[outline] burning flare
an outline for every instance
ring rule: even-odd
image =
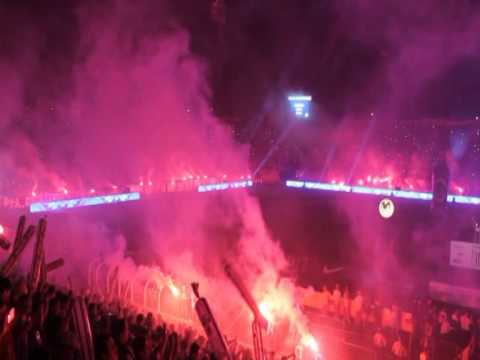
[[[304,347],[309,348],[314,354],[318,354],[320,352],[319,345],[316,339],[310,334],[306,334],[302,336],[301,343]]]
[[[169,288],[172,294],[175,298],[179,298],[181,294],[181,292],[170,277],[168,277],[167,280],[167,285]]]

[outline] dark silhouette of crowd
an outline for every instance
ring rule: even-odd
[[[199,359],[212,359],[216,357],[209,351],[209,344],[205,337],[189,327],[168,325],[152,313],[138,314],[116,302],[107,304],[95,301],[87,296],[82,297],[76,296],[70,291],[61,290],[51,285],[43,286],[33,293],[29,292],[25,279],[21,279],[13,284],[8,278],[0,277],[0,360],[55,359],[75,360],[81,358],[80,354],[82,338],[75,330],[73,309],[75,301],[84,301],[87,308],[93,342],[94,359],[117,360],[184,359],[188,360]],[[235,359],[252,359],[251,351],[239,349],[235,353]]]

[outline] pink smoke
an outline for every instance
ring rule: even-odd
[[[67,91],[46,106],[40,102],[25,112],[21,90],[9,92],[7,99],[10,105],[9,124],[14,124],[16,115],[28,115],[29,126],[17,132],[9,132],[11,143],[1,154],[9,164],[14,177],[25,183],[21,191],[34,192],[58,192],[89,191],[94,186],[133,184],[154,179],[165,181],[191,175],[212,175],[220,179],[226,174],[249,174],[248,149],[235,144],[230,130],[213,116],[209,102],[209,89],[205,79],[206,66],[189,51],[189,35],[175,24],[168,24],[168,30],[157,33],[143,32],[143,24],[150,10],[145,1],[132,6],[121,0],[112,1],[107,11],[102,6],[82,7],[77,10],[80,37]],[[221,264],[225,258],[233,260],[241,270],[247,284],[254,289],[259,301],[266,294],[258,292],[258,286],[285,298],[279,314],[290,318],[299,324],[302,335],[308,335],[295,305],[293,280],[280,290],[276,289],[277,274],[288,265],[280,245],[272,239],[266,228],[258,202],[244,190],[220,195],[179,194],[174,200],[166,196],[144,204],[140,212],[121,214],[111,207],[97,213],[102,219],[96,217],[88,212],[81,215],[52,215],[47,231],[46,250],[47,262],[61,256],[67,263],[53,275],[58,282],[80,288],[87,286],[86,270],[92,261],[101,257],[110,265],[119,267],[119,278],[132,279],[161,271],[187,286],[190,282],[198,281],[217,310],[222,325],[231,326],[229,319],[231,313],[245,308],[234,288],[225,279]],[[237,335],[250,330],[247,309],[237,326],[231,330]],[[10,81],[12,89],[28,87],[28,80],[19,76]],[[108,220],[110,212],[122,218],[121,224],[112,225]],[[23,259],[23,269],[28,269],[30,252]]]

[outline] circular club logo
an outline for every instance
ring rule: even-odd
[[[395,208],[393,201],[389,199],[384,199],[380,201],[379,206],[379,211],[380,215],[384,218],[389,218],[394,214]]]

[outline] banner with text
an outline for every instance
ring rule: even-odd
[[[463,242],[455,241],[450,242],[450,265],[452,266],[476,270],[480,270],[480,244],[474,243]]]

